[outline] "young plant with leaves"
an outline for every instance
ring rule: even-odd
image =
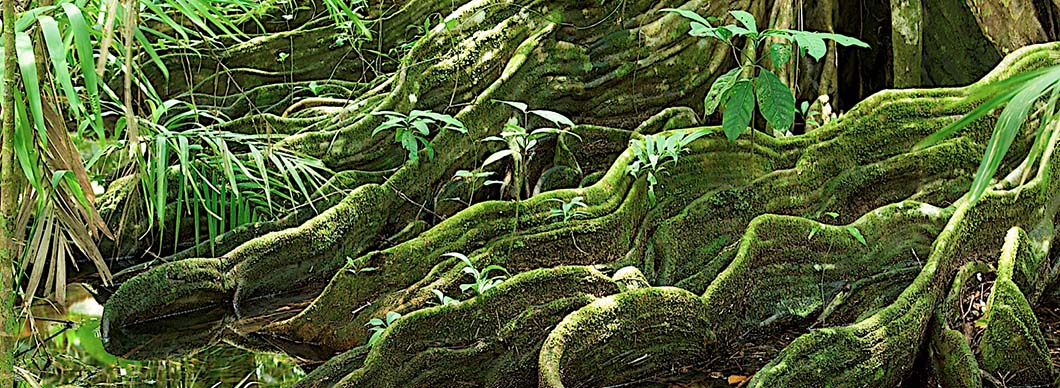
[[[913,150],[921,150],[938,143],[999,108],[1004,107],[997,120],[992,136],[987,145],[985,154],[975,174],[970,191],[970,203],[977,202],[989,186],[1013,142],[1024,130],[1032,118],[1037,117],[1037,128],[1031,128],[1034,138],[1032,146],[1019,169],[1019,182],[1010,183],[1021,184],[1036,172],[1046,179],[1057,179],[1048,175],[1049,170],[1037,164],[1050,144],[1060,138],[1060,109],[1056,106],[1060,95],[1060,66],[1052,66],[1047,68],[1015,75],[1011,77],[982,87],[967,98],[974,99],[987,99],[981,105],[956,121],[929,136],[915,146]]]
[[[503,182],[492,180],[485,180],[494,174],[492,171],[481,171],[477,170],[473,171],[464,170],[460,170],[455,173],[454,179],[463,180],[467,190],[467,200],[465,201],[461,198],[448,198],[446,199],[459,202],[469,206],[473,203],[474,199],[475,193],[479,187],[496,184],[502,184]]]
[[[387,130],[394,130],[394,141],[408,151],[409,160],[414,162],[419,160],[419,152],[421,147],[426,150],[429,160],[433,160],[434,156],[433,146],[429,138],[432,132],[432,127],[436,130],[448,130],[466,134],[467,130],[463,123],[449,115],[419,110],[413,110],[407,115],[398,112],[386,111],[373,112],[374,115],[386,116],[387,120],[373,130],[372,136]]]
[[[438,304],[443,306],[446,305],[456,304],[460,302],[459,300],[450,297],[445,295],[443,291],[436,289],[432,289],[432,293],[438,298]]]
[[[401,314],[393,311],[391,311],[386,314],[384,319],[376,318],[371,319],[366,325],[369,329],[372,334],[368,340],[367,345],[371,346],[377,343],[383,332],[395,321],[401,317]]]
[[[500,284],[509,274],[506,269],[498,265],[490,265],[480,271],[475,267],[467,256],[457,252],[449,252],[442,256],[456,258],[465,264],[463,271],[473,277],[474,283],[460,284],[460,291],[465,292],[471,290],[475,291],[475,294],[480,295]],[[506,275],[490,276],[493,272],[502,272]]]
[[[588,207],[588,205],[582,201],[584,198],[580,196],[576,196],[566,201],[555,198],[549,199],[549,201],[559,203],[560,207],[551,209],[549,218],[560,218],[565,224],[571,220],[589,216],[589,213],[578,209]]]
[[[815,32],[785,29],[771,29],[759,30],[753,15],[744,11],[730,11],[730,15],[743,26],[732,24],[714,27],[712,22],[718,22],[719,18],[705,18],[692,11],[679,9],[662,9],[690,19],[691,29],[688,34],[698,37],[707,37],[719,40],[731,48],[738,61],[739,66],[718,77],[708,92],[704,102],[704,115],[711,115],[721,106],[723,113],[723,129],[728,139],[733,142],[750,126],[756,107],[772,128],[783,133],[791,127],[794,121],[795,105],[794,94],[776,74],[762,66],[756,53],[772,38],[784,41],[771,44],[767,49],[774,68],[784,67],[789,60],[793,46],[797,44],[800,55],[808,55],[819,61],[827,52],[826,39],[844,46],[870,47],[865,43],[855,38],[833,33]],[[733,39],[738,37],[747,37],[748,50],[739,49]]]
[[[691,142],[710,133],[707,129],[694,132],[678,132],[667,135],[663,134],[647,135],[640,139],[630,140],[630,147],[636,159],[626,167],[626,172],[635,177],[639,177],[642,173],[646,174],[648,185],[648,196],[652,206],[656,205],[656,198],[655,187],[658,183],[658,175],[666,170],[666,165],[677,163],[681,154]]]
[[[564,128],[571,128],[575,123],[561,114],[546,110],[530,110],[526,104],[519,102],[493,100],[494,103],[500,103],[516,109],[521,115],[512,116],[505,124],[500,136],[489,136],[482,141],[504,143],[507,147],[490,155],[482,164],[483,168],[506,158],[510,158],[512,162],[511,173],[504,185],[510,192],[510,197],[518,201],[522,199],[524,194],[529,193],[529,189],[527,181],[527,168],[539,144],[543,139],[553,135],[571,135],[580,140],[579,136]],[[547,121],[555,126],[529,129],[531,115]]]

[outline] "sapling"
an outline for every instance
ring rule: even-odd
[[[662,9],[690,19],[690,36],[707,37],[719,40],[732,49],[739,62],[739,66],[718,77],[709,90],[704,101],[704,115],[710,115],[720,106],[723,111],[722,128],[731,143],[750,126],[757,102],[758,110],[773,129],[785,133],[794,123],[795,103],[794,94],[777,75],[760,64],[761,60],[755,54],[771,38],[784,41],[769,45],[768,52],[774,68],[784,67],[790,58],[793,45],[797,45],[800,55],[808,55],[819,61],[827,52],[826,39],[844,46],[870,47],[866,43],[855,38],[834,33],[814,32],[785,29],[767,29],[760,31],[752,14],[744,11],[730,11],[730,15],[742,25],[732,24],[714,27],[712,23],[721,19],[710,17],[705,18],[694,12],[680,9]],[[739,50],[733,40],[737,37],[746,37],[749,45],[748,50]]]

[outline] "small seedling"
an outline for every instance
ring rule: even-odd
[[[466,134],[467,130],[463,123],[449,115],[427,111],[413,110],[407,115],[398,112],[386,111],[373,112],[374,115],[386,116],[387,120],[373,130],[372,136],[386,130],[395,130],[394,142],[402,145],[408,152],[408,156],[411,161],[418,161],[418,153],[421,148],[426,149],[429,160],[434,159],[434,148],[429,138],[432,126],[437,130],[448,130]]]
[[[445,305],[456,304],[460,301],[445,295],[442,291],[437,289],[432,289],[432,293],[437,296],[439,305]]]
[[[506,269],[498,265],[490,265],[480,271],[473,265],[468,257],[460,253],[454,252],[443,254],[444,256],[457,258],[465,264],[463,271],[473,277],[474,283],[461,284],[459,289],[463,292],[467,292],[467,290],[473,290],[478,296],[498,285],[508,276],[501,275],[491,277],[490,274],[494,272],[501,272],[510,275]]]
[[[551,209],[551,212],[549,218],[561,218],[564,223],[569,222],[570,220],[589,216],[589,213],[577,209],[588,207],[588,205],[583,202],[583,197],[579,196],[575,196],[568,201],[554,198],[548,200],[551,201],[560,203],[560,207]]]
[[[630,140],[630,146],[636,158],[625,170],[631,175],[637,178],[644,171],[647,175],[649,200],[653,207],[656,203],[655,187],[658,183],[657,175],[663,172],[668,164],[676,164],[681,154],[691,142],[709,133],[706,129],[690,133],[681,132],[668,135],[649,135],[641,139]]]
[[[811,230],[807,238],[809,240],[813,238],[822,228],[822,224],[817,223]],[[839,217],[839,214],[835,212],[827,212],[823,214],[830,217],[834,220]]]
[[[379,269],[375,267],[364,267],[359,269],[355,269],[356,264],[353,258],[346,256],[346,261],[347,267],[347,271],[351,273],[355,273],[372,272]]]
[[[373,333],[366,344],[372,346],[377,342],[384,331],[396,320],[401,317],[401,314],[396,312],[391,311],[386,314],[385,319],[373,318],[365,325],[370,327],[370,331]]]
[[[537,146],[541,140],[551,135],[568,134],[580,139],[578,135],[562,128],[571,127],[575,124],[569,119],[561,114],[546,110],[529,110],[525,103],[495,100],[493,102],[507,105],[514,108],[522,113],[522,120],[517,116],[513,116],[508,120],[499,136],[489,136],[482,140],[505,143],[507,147],[492,154],[483,162],[482,168],[506,158],[512,159],[512,167],[511,182],[507,182],[511,192],[511,197],[516,200],[521,200],[523,194],[526,190],[527,168]],[[555,127],[528,129],[530,114],[542,118],[552,123]]]
[[[492,184],[497,184],[502,182],[491,180],[482,181],[492,175],[494,172],[474,170],[476,171],[460,170],[454,174],[454,179],[465,180],[468,191],[468,198],[465,204],[470,206],[474,200],[474,195],[477,189],[481,186],[486,186]],[[461,198],[449,198],[459,202],[463,202]]]
[[[324,87],[316,81],[312,81],[307,85],[307,89],[315,96],[319,97],[323,91]]]
[[[848,226],[847,231],[859,242],[864,246],[868,246],[866,239],[863,236],[859,230],[859,229],[854,226]]]

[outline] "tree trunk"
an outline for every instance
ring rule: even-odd
[[[730,144],[720,132],[700,139],[659,180],[657,205],[649,204],[646,179],[626,173],[634,158],[626,145],[651,133],[700,129],[695,112],[712,80],[735,65],[728,46],[687,36],[688,21],[659,9],[680,6],[710,16],[744,8],[763,21],[767,15],[790,15],[758,1],[633,1],[607,5],[578,1],[464,2],[406,1],[399,15],[422,15],[444,11],[454,28],[438,28],[416,45],[390,78],[343,84],[357,95],[340,108],[288,111],[289,117],[255,116],[227,126],[252,132],[272,123],[292,129],[283,145],[318,157],[339,174],[334,183],[351,191],[319,214],[295,214],[282,221],[239,230],[218,257],[188,258],[156,266],[126,281],[107,302],[101,329],[108,351],[130,358],[164,358],[220,341],[256,349],[281,350],[321,365],[303,382],[307,386],[415,387],[422,386],[559,387],[604,386],[645,381],[689,366],[724,367],[715,360],[754,346],[776,345],[750,383],[754,387],[849,386],[896,386],[920,363],[934,381],[980,384],[979,370],[1021,384],[1051,384],[1052,366],[1031,308],[1051,298],[1057,254],[1050,251],[1060,200],[1060,156],[1054,156],[1055,137],[1041,162],[1042,173],[1025,183],[1002,181],[973,206],[963,197],[997,118],[987,118],[934,147],[912,152],[912,145],[982,102],[970,95],[985,83],[1060,60],[1060,44],[1045,44],[1017,50],[977,84],[960,88],[883,91],[856,105],[835,123],[804,135],[776,138],[755,131]],[[498,133],[512,112],[490,100],[525,101],[531,108],[556,110],[575,119],[574,136],[559,136],[527,167],[539,193],[523,201],[485,201],[458,208],[441,200],[466,187],[452,178],[457,169],[475,170],[492,150],[479,139]],[[451,113],[469,128],[467,135],[444,131],[433,138],[435,158],[406,163],[400,147],[370,133],[383,119],[366,113],[381,110],[408,112],[414,108]],[[449,252],[466,253],[477,268],[500,264],[514,275],[482,296],[460,291],[470,281],[460,261],[442,255]],[[964,332],[963,298],[972,287],[990,292],[982,324]],[[563,220],[549,216],[556,201],[584,197],[586,217]],[[839,86],[838,51],[811,76],[825,90]],[[370,319],[402,313],[373,346],[366,346]],[[291,94],[267,92],[265,84],[236,93],[282,107]],[[463,301],[438,307],[434,289]],[[234,109],[248,109],[222,94],[213,100]],[[812,19],[831,24],[837,11],[830,8]],[[1022,162],[1011,156],[1001,168],[1011,170]],[[1010,156],[1028,148],[1029,140],[1021,139]],[[109,204],[122,202],[121,194],[110,194]]]
[[[0,386],[14,386],[13,356],[15,340],[14,336],[18,329],[14,305],[16,295],[13,291],[16,250],[15,243],[15,219],[18,209],[18,198],[19,190],[14,159],[14,115],[15,117],[13,91],[15,87],[15,71],[17,64],[15,57],[14,0],[2,1],[2,14],[4,49],[4,66],[2,92],[0,92],[0,109],[2,116],[0,127],[0,285],[4,285],[0,293],[0,319],[3,323],[3,329],[0,335]]]
[[[15,257],[15,217],[18,212],[18,176],[15,171],[15,100],[14,96],[16,63],[15,56],[15,1],[3,1],[3,23],[4,67],[2,92],[0,92],[0,110],[2,114],[0,130],[0,284],[5,285],[0,297],[0,321],[3,321],[3,330],[0,335],[0,383],[6,386],[15,384],[14,366],[15,336],[17,332],[17,318],[15,314],[15,295],[12,291],[14,283]]]

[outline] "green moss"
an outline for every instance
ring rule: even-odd
[[[521,273],[482,295],[472,297],[457,304],[423,309],[404,316],[389,327],[368,355],[363,367],[350,374],[342,382],[343,386],[402,387],[444,386],[459,383],[487,386],[530,386],[537,379],[535,361],[545,333],[565,315],[601,297],[618,292],[618,285],[600,273],[588,267],[559,267]]]
[[[985,327],[979,347],[981,363],[983,370],[996,376],[1003,376],[1008,383],[1020,385],[1047,385],[1053,378],[1053,369],[1050,351],[1046,345],[1037,320],[1032,308],[1013,279],[1014,267],[1020,262],[1034,262],[1036,254],[1027,248],[1026,235],[1020,228],[1014,227],[1008,232],[999,262],[997,277],[987,302],[986,315],[982,320]]]

